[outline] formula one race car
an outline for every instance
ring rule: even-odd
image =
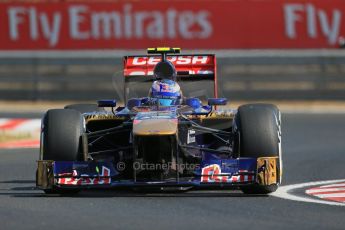
[[[245,104],[236,109],[226,109],[227,99],[217,97],[216,56],[207,54],[197,55],[180,55],[180,48],[149,48],[146,56],[124,56],[124,106],[116,106],[116,100],[101,100],[96,104],[71,104],[62,109],[52,109],[47,111],[42,121],[40,153],[36,178],[37,187],[48,193],[73,193],[85,188],[113,188],[118,187],[154,189],[164,190],[169,189],[187,190],[193,188],[208,188],[239,189],[248,194],[267,194],[276,190],[281,182],[282,172],[281,145],[281,119],[280,112],[276,106],[269,104]]]

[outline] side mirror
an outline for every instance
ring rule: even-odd
[[[137,98],[131,98],[133,99],[129,99],[127,102],[126,106],[130,111],[133,107],[140,106],[142,102],[141,103],[141,99]]]
[[[208,105],[212,106],[219,105],[227,105],[227,101],[228,102],[226,98],[209,98],[208,101]]]
[[[193,108],[193,109],[197,109],[201,107],[202,105],[202,104],[199,98],[187,98],[185,104],[186,102],[186,106],[187,105]]]
[[[102,99],[104,100],[99,100],[98,103],[98,107],[116,107],[116,100],[112,99]]]

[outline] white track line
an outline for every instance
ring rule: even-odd
[[[345,178],[340,180],[332,180],[324,181],[310,182],[298,184],[288,185],[279,187],[277,191],[271,194],[271,196],[272,196],[284,199],[302,202],[313,203],[324,204],[336,206],[345,206],[345,203],[342,203],[327,201],[320,200],[306,197],[302,197],[292,194],[291,195],[291,190],[298,189],[306,187],[316,186],[325,184],[338,183],[345,182]]]
[[[344,186],[345,188],[345,183],[338,183],[336,184],[326,185],[319,187],[322,188],[331,188],[336,187],[336,188]]]

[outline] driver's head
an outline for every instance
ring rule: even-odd
[[[176,79],[176,70],[173,64],[169,61],[165,60],[158,63],[156,65],[153,71],[155,79],[159,80],[166,79],[172,80],[175,81]]]
[[[151,95],[149,95],[153,98],[157,98],[159,105],[164,106],[176,105],[180,103],[181,95],[180,87],[175,81],[166,79],[155,81],[154,81],[151,88]]]

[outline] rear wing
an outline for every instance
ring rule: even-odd
[[[183,82],[193,82],[194,86],[199,83],[193,81],[210,81],[214,84],[204,84],[207,88],[210,97],[218,97],[216,65],[216,59],[215,55],[206,54],[204,55],[178,55],[175,54],[171,55],[167,55],[166,58],[168,61],[172,62],[176,69],[177,73],[177,80],[181,87],[184,91],[184,95],[188,96],[188,92],[194,91],[191,83],[186,84]],[[125,94],[125,100],[129,99],[129,93],[131,90],[128,83],[135,82],[139,83],[142,82],[151,82],[154,80],[153,75],[153,70],[156,64],[161,61],[161,56],[157,55],[146,55],[142,56],[124,56],[124,61]],[[190,96],[193,96],[192,92]],[[184,85],[189,85],[185,87]]]

